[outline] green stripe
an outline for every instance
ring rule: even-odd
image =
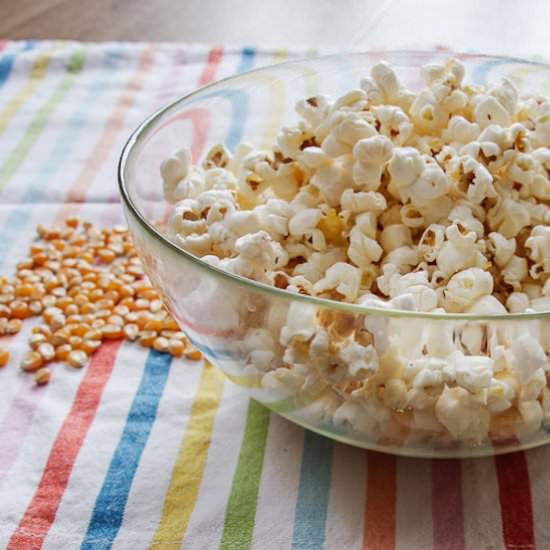
[[[78,75],[83,69],[85,57],[85,50],[81,48],[74,53],[69,60],[66,67],[66,73],[55,89],[48,101],[42,106],[29,126],[22,138],[6,160],[0,170],[0,190],[3,189],[16,172],[29,153],[47,124],[50,117],[55,109],[72,87]]]
[[[292,395],[286,398],[271,402],[266,402],[265,405],[271,410],[278,413],[289,413],[304,408],[330,392],[324,389],[323,390],[309,391],[300,392],[300,393]]]
[[[220,545],[220,550],[245,550],[251,546],[256,513],[258,495],[270,417],[269,410],[251,398],[249,402],[244,436],[241,445],[238,463],[234,475],[230,496],[226,506],[223,535]]]

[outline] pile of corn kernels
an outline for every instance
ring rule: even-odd
[[[0,275],[0,336],[14,335],[21,331],[24,319],[41,316],[41,323],[34,326],[28,340],[29,348],[20,365],[24,371],[33,373],[37,385],[49,383],[52,364],[62,362],[74,368],[82,368],[104,341],[125,339],[173,356],[196,360],[201,359],[201,354],[191,346],[175,321],[166,310],[158,294],[149,283],[125,227],[97,229],[89,222],[81,222],[75,217],[66,220],[65,227],[54,229],[37,226],[38,240],[31,245],[29,257],[17,264],[15,277],[11,279]],[[9,350],[4,346],[0,346],[0,368],[9,362]]]

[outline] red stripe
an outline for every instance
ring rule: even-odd
[[[7,41],[5,40],[0,40],[0,52],[5,49],[5,48],[7,45]]]
[[[394,550],[395,546],[396,520],[396,460],[395,456],[374,452],[367,452],[367,497],[365,515],[365,523],[363,545],[363,550]]]
[[[163,129],[168,126],[179,120],[183,120],[190,119],[192,124],[193,132],[191,149],[194,164],[199,161],[206,143],[206,137],[208,133],[210,118],[210,112],[205,108],[194,108],[175,115],[164,122],[153,131],[145,143],[147,143],[158,133]]]
[[[215,47],[210,50],[207,60],[207,63],[199,79],[199,86],[203,86],[207,84],[212,81],[218,69],[218,66],[223,56],[223,49],[219,47]]]
[[[533,525],[533,516],[529,474],[526,458],[523,452],[495,456],[495,460],[498,482],[504,543],[506,548],[510,550],[520,548],[535,548]]]
[[[96,413],[102,393],[113,369],[117,352],[121,344],[120,341],[104,343],[94,355],[78,388],[73,405],[58,433],[49,455],[45,468],[35,494],[18,526],[10,539],[7,549],[12,550],[32,550],[40,548],[53,522],[73,468],[74,463]]]
[[[463,503],[462,492],[461,460],[449,459],[432,460],[432,511],[433,533],[433,550],[465,550]]]

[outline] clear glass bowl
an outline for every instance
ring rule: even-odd
[[[392,64],[407,88],[419,90],[419,68],[426,63],[442,62],[452,54],[445,52],[400,52],[348,54],[306,59],[263,68],[211,84],[180,99],[149,117],[131,136],[122,153],[119,169],[119,184],[128,224],[145,269],[183,330],[199,350],[233,382],[248,389],[252,397],[287,419],[331,438],[357,446],[402,455],[433,457],[481,456],[534,447],[550,441],[550,421],[527,426],[516,406],[497,414],[488,414],[483,404],[471,403],[464,421],[477,426],[474,431],[455,428],[455,436],[435,419],[432,399],[421,409],[393,409],[387,376],[373,377],[359,396],[350,394],[355,385],[308,379],[294,369],[279,369],[277,376],[266,375],[251,364],[249,337],[255,330],[272,339],[275,360],[281,364],[285,348],[279,343],[281,330],[288,320],[301,318],[301,323],[324,324],[335,339],[353,338],[366,323],[391,336],[394,359],[385,359],[383,369],[391,377],[399,378],[403,365],[421,356],[436,356],[460,349],[465,355],[479,353],[464,346],[463,335],[476,333],[486,340],[495,338],[509,346],[524,333],[536,338],[548,354],[550,350],[550,312],[493,316],[446,315],[366,308],[303,295],[297,295],[218,270],[172,244],[160,230],[166,211],[159,172],[160,162],[181,147],[190,147],[197,162],[213,144],[223,143],[232,151],[241,140],[268,149],[281,126],[297,121],[293,108],[297,100],[321,93],[335,97],[357,86],[372,64],[384,59]],[[454,53],[466,65],[466,81],[475,84],[494,82],[505,76],[513,80],[522,93],[550,93],[550,68],[542,64],[513,59]],[[307,345],[302,351],[306,368],[315,371],[315,358],[308,355]],[[374,344],[380,355],[387,344],[382,337]]]

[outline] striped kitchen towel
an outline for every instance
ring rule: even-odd
[[[431,460],[397,458],[342,445],[302,429],[269,412],[224,378],[213,368],[118,342],[103,345],[83,372],[56,367],[51,384],[38,388],[16,368],[31,326],[9,343],[13,359],[0,375],[0,547],[23,550],[39,548],[208,549],[412,549],[462,550],[550,548],[550,468],[550,447],[493,458],[464,460]],[[9,274],[31,240],[36,223],[54,224],[73,213],[103,226],[122,222],[115,177],[116,160],[128,134],[146,115],[177,96],[211,80],[296,55],[311,53],[166,44],[43,42],[0,42],[0,272]]]

